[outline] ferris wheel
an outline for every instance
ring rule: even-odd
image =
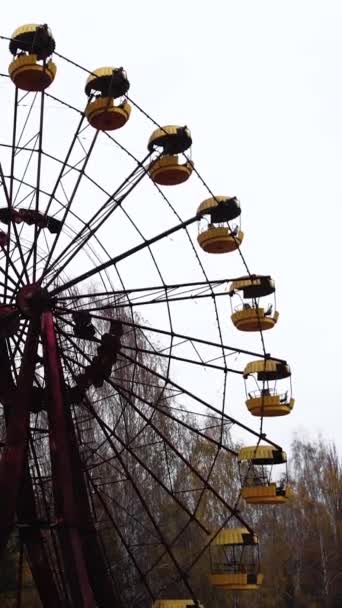
[[[223,591],[255,590],[263,583],[258,556],[258,539],[239,507],[241,497],[249,504],[281,504],[291,496],[287,481],[272,480],[269,472],[273,465],[286,466],[286,453],[264,434],[263,417],[289,414],[294,406],[288,362],[267,353],[263,334],[278,323],[274,281],[270,276],[252,274],[239,247],[243,244],[240,201],[234,196],[213,194],[191,158],[192,134],[186,125],[159,125],[129,95],[129,79],[123,67],[101,67],[90,71],[55,51],[54,37],[46,25],[29,24],[18,28],[10,38],[2,37],[12,56],[7,74],[2,74],[2,92],[7,101],[7,114],[0,131],[0,251],[0,498],[0,556],[14,531],[18,537],[18,605],[22,602],[26,563],[43,607],[129,607],[180,608],[205,605],[203,588],[211,585]],[[85,81],[79,108],[71,99],[53,92],[64,70]],[[240,396],[245,382],[247,410],[261,422],[254,428],[238,421],[240,405],[230,406],[230,392]],[[126,143],[125,132],[134,133],[134,119],[150,131],[139,158]],[[258,352],[235,346],[241,331],[261,336]],[[236,252],[242,271],[236,276],[227,276],[226,255]],[[237,428],[247,443],[237,453],[231,438]],[[195,180],[204,195],[196,203],[191,196],[191,183]],[[210,275],[212,257],[221,273]],[[191,204],[184,211],[184,194]]]

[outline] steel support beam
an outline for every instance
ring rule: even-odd
[[[80,523],[77,505],[76,494],[78,490],[73,473],[69,428],[66,412],[62,370],[59,356],[52,312],[46,312],[42,314],[41,329],[45,367],[46,383],[48,394],[48,410],[51,460],[56,517],[58,521],[58,529],[62,552],[66,578],[68,582],[74,608],[94,608],[95,602],[89,580],[80,531]]]
[[[0,462],[0,556],[6,545],[14,523],[18,496],[24,473],[28,447],[30,409],[38,343],[38,333],[35,321],[31,320],[25,345],[17,387],[13,400],[10,405],[7,420],[6,443]]]

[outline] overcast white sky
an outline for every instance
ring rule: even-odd
[[[292,415],[264,424],[271,437],[287,446],[293,433],[324,436],[335,441],[342,453],[341,422],[341,283],[339,266],[341,242],[342,80],[342,5],[339,1],[291,0],[280,2],[276,0],[228,0],[159,2],[154,0],[92,3],[60,0],[54,3],[36,1],[30,5],[20,1],[7,3],[1,19],[1,33],[8,36],[18,26],[27,22],[48,22],[55,36],[58,51],[91,69],[104,65],[126,66],[131,84],[131,96],[161,123],[187,124],[193,130],[193,159],[214,192],[238,196],[241,202],[243,227],[246,234],[243,251],[253,272],[273,275],[276,281],[280,317],[278,327],[264,335],[269,351],[288,360],[292,367],[296,404]],[[232,330],[231,344],[256,348],[256,338]],[[231,276],[230,257],[216,256],[215,276]],[[200,202],[188,186],[184,202],[189,216]],[[70,73],[63,87],[64,96],[75,102],[75,84]],[[4,43],[0,48],[1,71],[6,71],[9,56]],[[130,127],[130,146],[143,154],[145,141],[137,142]],[[82,106],[85,94],[80,89],[78,104]],[[63,64],[58,64],[60,83],[63,78]],[[233,415],[240,418],[238,406]],[[233,267],[242,269],[235,259]]]

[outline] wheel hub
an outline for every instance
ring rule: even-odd
[[[18,308],[22,315],[28,318],[38,317],[43,312],[51,309],[51,299],[47,289],[44,288],[37,284],[31,284],[20,289],[17,295],[16,300]]]

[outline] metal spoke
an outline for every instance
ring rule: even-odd
[[[70,262],[84,246],[92,236],[94,236],[99,229],[109,218],[116,209],[120,207],[122,203],[143,178],[146,173],[142,172],[128,189],[122,195],[121,192],[124,187],[132,178],[141,167],[141,166],[151,155],[147,155],[143,160],[114,192],[85,225],[77,235],[55,259],[52,265],[44,271],[41,280],[46,276],[48,269],[51,273],[51,269],[61,262],[67,253],[75,243],[77,246],[70,255],[61,265],[56,274],[47,282],[47,286],[51,284],[60,273]]]
[[[190,138],[181,126],[163,127],[129,96],[124,68],[101,68],[93,72],[54,51],[54,41],[48,26],[25,26],[22,49],[20,33],[13,40],[1,36],[20,65],[33,55],[37,65],[18,75],[10,70],[5,86],[15,83],[14,108],[10,141],[0,142],[0,187],[8,208],[1,208],[0,252],[2,259],[0,270],[0,495],[0,550],[4,550],[11,531],[15,531],[19,541],[16,604],[18,608],[26,602],[23,584],[27,558],[41,603],[52,608],[139,607],[164,597],[187,597],[199,608],[197,568],[200,558],[207,559],[211,543],[222,528],[237,524],[254,533],[240,504],[246,476],[236,476],[239,438],[234,444],[233,432],[276,450],[282,449],[263,432],[263,415],[255,430],[229,415],[228,405],[246,370],[245,360],[275,361],[280,367],[288,364],[266,352],[262,321],[258,316],[255,331],[260,346],[249,350],[230,343],[224,302],[229,302],[227,283],[255,279],[234,236],[241,273],[235,278],[224,276],[227,258],[202,255],[190,226],[203,218],[201,212],[184,220],[181,199],[172,200],[174,188],[163,188],[189,176],[174,166],[191,159]],[[78,109],[71,98],[61,99],[47,91],[50,61],[53,55],[90,78],[86,86],[86,107]],[[140,119],[157,128],[148,142],[148,153],[141,159],[125,146],[126,138],[113,129],[123,126],[128,100],[134,105]],[[132,199],[140,190],[143,198],[151,194],[158,199],[153,225]],[[213,208],[220,204],[197,167],[193,169],[200,197],[202,189]],[[176,265],[164,249],[169,241],[181,239],[181,253]],[[52,107],[60,112],[60,125],[70,127],[69,139],[48,123],[56,114]],[[229,215],[227,201],[207,222]],[[229,471],[223,488],[217,482],[222,470]],[[116,220],[111,243],[105,226]],[[53,51],[44,57],[46,41]],[[209,278],[209,267],[219,279]],[[116,169],[105,175],[107,165]]]
[[[178,225],[171,228],[164,232],[159,234],[156,236],[149,239],[127,251],[107,261],[93,269],[86,272],[67,282],[63,285],[54,289],[51,293],[54,296],[98,274],[104,270],[116,264],[126,258],[146,248],[164,238],[184,228],[184,227],[193,223],[197,220],[197,216],[195,216]]]

